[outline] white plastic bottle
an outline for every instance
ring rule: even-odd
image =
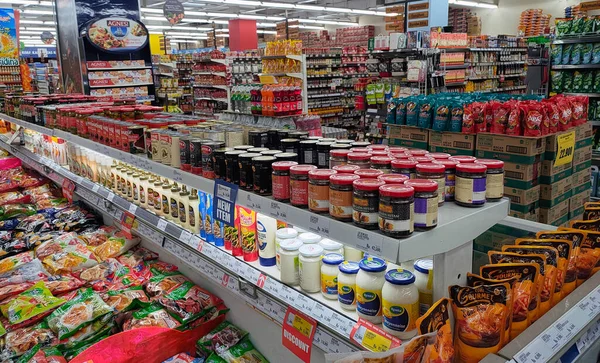
[[[422,315],[427,312],[433,303],[433,259],[420,259],[414,262],[414,266],[415,284],[419,292],[419,314]]]
[[[276,241],[277,221],[276,219],[257,212],[256,230],[257,234],[256,238],[258,246],[259,258],[260,265],[265,266],[272,266],[276,265]]]
[[[360,271],[358,273],[356,279],[357,314],[362,318],[376,324],[382,323],[382,289],[385,282],[385,272],[387,268],[386,262],[382,259],[375,257],[368,257],[362,259],[359,264]]]
[[[409,339],[416,335],[417,331],[416,326],[416,321],[419,316],[419,293],[417,288],[414,283],[415,279],[414,275],[409,271],[401,269],[394,269],[387,272],[385,276],[385,283],[382,289],[383,321],[383,329],[389,333],[402,339]]]

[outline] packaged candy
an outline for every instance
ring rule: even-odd
[[[170,315],[167,311],[157,304],[151,304],[149,306],[133,312],[130,317],[123,322],[123,331],[127,331],[133,329],[152,326],[155,327],[161,327],[175,329],[180,326],[180,323]]]
[[[52,310],[65,302],[64,299],[54,297],[51,292],[47,289],[42,281],[35,284],[30,288],[0,305],[0,309],[3,315],[8,319],[11,324],[16,324],[22,322],[35,316],[46,312]]]
[[[191,321],[200,316],[204,315],[208,309],[218,305],[223,301],[220,298],[195,285],[191,281],[187,281],[182,284],[173,288],[165,294],[159,296],[156,300],[159,303],[177,319],[183,323]]]

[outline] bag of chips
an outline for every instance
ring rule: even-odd
[[[129,314],[132,315],[123,322],[123,331],[127,331],[133,329],[145,327],[161,327],[175,329],[181,325],[178,321],[171,316],[167,311],[157,304],[152,304],[147,307],[140,309]]]
[[[402,98],[396,100],[396,110],[395,124],[401,125],[405,125],[406,123],[406,116],[407,108],[406,99]]]
[[[593,50],[594,48],[592,43],[585,43],[584,45],[583,43],[582,56],[582,64],[590,64],[592,61],[593,54]]]
[[[551,82],[552,88],[552,92],[560,93],[563,92],[564,88],[564,72],[560,71],[551,71],[551,78],[552,84]]]
[[[564,46],[563,44],[562,60],[561,64],[565,65],[569,65],[571,60],[571,54],[573,50],[573,44],[565,44]]]
[[[226,351],[219,355],[225,362],[229,363],[233,363],[250,361],[256,363],[270,363],[253,345],[249,339],[244,339]]]
[[[572,250],[567,264],[567,268],[564,280],[564,284],[562,290],[561,298],[563,298],[572,292],[576,288],[577,278],[577,260],[580,250],[581,243],[587,238],[587,232],[571,229],[558,228],[560,229],[557,231],[543,231],[536,233],[536,239],[554,239],[572,241]]]
[[[87,246],[95,247],[100,245],[104,243],[109,237],[114,235],[119,230],[113,226],[102,226],[102,227],[84,231],[78,234],[78,238],[84,242]]]
[[[6,220],[14,218],[19,218],[29,216],[34,214],[38,211],[35,206],[31,204],[8,204],[0,207],[0,220]]]
[[[490,132],[496,134],[505,134],[508,120],[508,115],[509,111],[502,102],[495,101],[491,101],[490,103],[492,111],[492,120]]]
[[[570,64],[573,65],[580,65],[582,60],[583,43],[578,43],[574,45],[573,44],[572,50],[570,56]]]
[[[514,100],[507,101],[505,104],[509,111],[507,118],[506,130],[505,131],[506,135],[521,136],[522,134],[522,129],[521,125],[522,121],[523,113],[518,101]]]
[[[406,126],[418,126],[419,110],[420,112],[418,98],[415,96],[411,96],[406,98]]]
[[[542,104],[545,109],[546,114],[549,124],[548,133],[552,134],[557,132],[558,128],[558,125],[560,121],[560,112],[557,105],[553,102],[546,99],[542,100]]]
[[[434,111],[434,106],[433,102],[431,98],[423,97],[418,106],[418,115],[417,126],[423,128],[431,128]]]
[[[557,107],[559,108],[560,114],[559,122],[558,127],[558,131],[566,131],[572,127],[572,118],[573,114],[570,102],[564,97],[557,97],[553,98],[556,102]]]
[[[450,116],[450,101],[447,99],[439,99],[436,101],[435,108],[433,115],[433,122],[432,129],[435,131],[445,131],[449,128]]]
[[[555,22],[557,35],[558,37],[566,35],[571,34],[571,30],[572,20],[571,18],[556,18]]]
[[[207,310],[223,302],[220,298],[197,286],[189,281],[187,281],[182,284],[173,288],[166,293],[157,297],[156,301],[162,305],[166,310],[182,323],[187,323],[205,314]]]
[[[51,276],[44,280],[44,285],[49,289],[52,294],[56,296],[60,295],[76,290],[84,285],[84,281],[81,280],[73,276],[68,274],[60,275]]]
[[[592,60],[591,63],[594,64],[600,64],[600,43],[594,43],[593,46]]]
[[[459,101],[455,101],[451,103],[450,119],[448,131],[455,132],[461,132],[462,128],[464,111],[463,108],[463,103]]]
[[[43,313],[50,311],[64,303],[64,299],[54,297],[50,291],[45,286],[43,280],[35,284],[30,288],[4,302],[0,305],[0,309],[2,313],[8,320],[12,324],[17,324]]]

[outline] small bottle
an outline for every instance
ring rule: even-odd
[[[139,204],[138,205],[143,208],[147,208],[148,204],[147,203],[147,199],[146,197],[148,189],[148,182],[149,178],[147,174],[142,174],[139,179],[138,194],[138,200]]]
[[[140,204],[139,198],[140,188],[139,190],[140,184],[140,174],[136,171],[132,176],[132,201],[135,205],[139,206]]]
[[[179,195],[181,191],[181,190],[176,182],[172,185],[171,190],[171,192],[169,200],[169,205],[171,217],[171,220],[175,222],[176,224],[180,224],[179,217]]]
[[[162,198],[163,190],[163,183],[161,179],[159,178],[158,177],[155,181],[153,190],[154,192],[154,204],[154,209],[155,213],[159,216],[163,216]]]
[[[200,222],[199,205],[199,201],[198,192],[196,189],[192,188],[191,192],[188,199],[188,223],[191,231],[195,234],[200,234]]]
[[[179,194],[178,209],[179,223],[184,229],[191,230],[190,226],[188,222],[188,212],[189,198],[190,194],[187,190],[187,188],[184,184],[180,193]]]
[[[171,215],[170,208],[171,190],[171,186],[167,180],[166,178],[165,180],[161,187],[162,187],[161,196],[161,206],[163,215],[166,219],[171,221],[173,220]]]

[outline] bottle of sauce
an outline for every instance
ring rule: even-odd
[[[139,197],[140,189],[140,175],[137,170],[133,173],[132,178],[132,201],[135,205],[139,206],[140,204]]]
[[[183,185],[179,195],[178,207],[179,223],[185,230],[190,230],[190,226],[188,222],[188,214],[189,198],[190,194],[187,190],[187,186]]]
[[[198,193],[196,189],[192,189],[188,199],[188,223],[191,231],[195,234],[200,234],[200,223],[199,204],[199,200]]]
[[[139,190],[138,201],[138,205],[143,208],[147,208],[148,207],[146,195],[147,195],[148,187],[148,183],[149,177],[147,174],[143,173],[140,175],[138,189]]]
[[[177,224],[180,225],[179,216],[179,195],[181,191],[181,190],[176,182],[175,181],[171,188],[170,203],[170,208],[171,220]]]
[[[162,213],[163,217],[170,221],[173,221],[170,210],[171,188],[171,184],[167,181],[169,180],[165,179],[163,185],[162,183],[161,201],[162,209]]]
[[[153,199],[154,209],[155,213],[159,216],[163,216],[162,201],[162,195],[163,191],[162,187],[163,183],[161,179],[157,178],[154,183],[153,188],[153,193],[154,197]]]

